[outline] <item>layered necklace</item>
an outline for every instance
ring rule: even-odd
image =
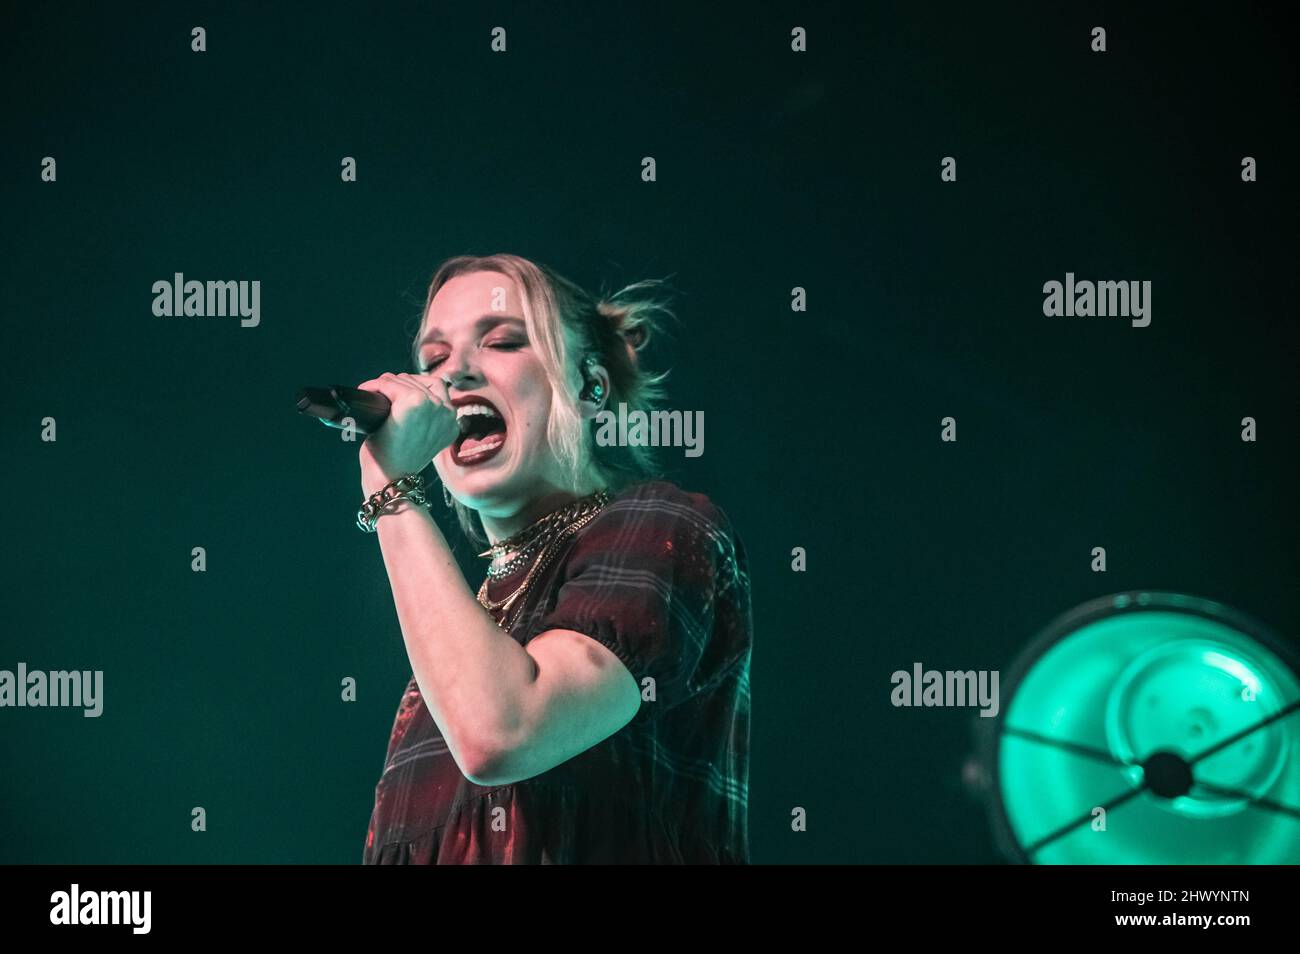
[[[610,495],[602,489],[575,501],[546,515],[519,532],[494,544],[478,556],[494,558],[477,595],[478,600],[489,612],[502,611],[498,625],[508,632],[507,618],[514,606],[528,591],[532,583],[553,560],[563,544],[591,521],[609,501]],[[487,594],[489,581],[503,578],[532,560],[532,565],[522,582],[503,600],[490,600]]]

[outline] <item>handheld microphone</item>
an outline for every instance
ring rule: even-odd
[[[368,435],[379,429],[387,419],[391,410],[391,403],[383,394],[337,385],[327,387],[305,387],[299,391],[297,405],[299,413],[317,418],[326,426],[341,429],[346,428],[345,418],[351,419],[357,432]]]

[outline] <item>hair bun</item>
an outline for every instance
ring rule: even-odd
[[[604,299],[597,304],[597,310],[609,323],[614,332],[622,338],[626,347],[629,360],[634,367],[638,364],[637,352],[646,342],[646,330],[638,323],[630,320],[632,309],[626,305],[622,305]]]
[[[597,303],[597,310],[615,329],[620,331],[626,314],[626,309],[610,301],[602,300]]]

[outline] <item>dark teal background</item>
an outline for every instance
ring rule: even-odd
[[[431,272],[448,255],[507,251],[538,259],[593,289],[671,275],[682,322],[651,363],[673,367],[671,406],[705,411],[705,455],[662,454],[668,476],[726,509],[750,552],[755,621],[750,819],[755,862],[996,862],[986,816],[959,783],[975,710],[892,708],[890,674],[898,668],[1001,669],[1056,614],[1096,595],[1143,587],[1193,593],[1243,609],[1294,640],[1300,618],[1296,536],[1295,73],[1281,14],[1250,5],[1015,5],[817,4],[382,4],[7,5],[3,15],[3,432],[4,529],[0,669],[104,669],[105,711],[0,709],[0,862],[358,862],[392,717],[410,672],[376,540],[357,531],[357,449],[292,411],[296,389],[401,370]],[[1153,323],[1043,317],[1042,283],[1077,278],[1153,281]],[[180,271],[197,280],[261,280],[262,321],[153,317],[151,285]],[[809,53],[789,52],[791,26],[809,29]],[[957,417],[959,442],[940,443],[940,418]],[[1108,53],[1089,52],[1092,26],[1108,28]],[[509,53],[491,54],[489,30],[507,28]],[[1107,547],[1109,572],[1089,571],[1091,547]],[[957,157],[958,182],[940,183],[940,158]],[[1238,439],[1243,416],[1259,420],[1258,443]],[[341,157],[357,157],[358,182],[340,182]],[[789,311],[792,287],[808,289],[808,313]],[[58,443],[39,441],[42,417],[58,419]],[[1244,155],[1259,160],[1259,182],[1240,182]],[[191,547],[207,548],[208,572],[190,572]],[[808,572],[790,572],[793,546],[808,548]],[[808,809],[808,832],[789,831],[793,806]],[[207,27],[207,53],[189,51],[194,25]],[[359,681],[358,702],[339,702],[343,677]],[[639,181],[644,155],[658,160],[658,182]],[[57,184],[38,177],[45,155],[58,159]],[[194,805],[207,808],[208,832],[190,832]],[[461,547],[475,587],[483,565]]]

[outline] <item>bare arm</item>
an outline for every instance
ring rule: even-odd
[[[537,775],[593,746],[629,722],[641,703],[635,679],[609,649],[581,634],[559,630],[542,633],[523,647],[500,629],[469,588],[437,524],[424,508],[402,501],[398,509],[379,518],[376,527],[408,656],[424,701],[463,774],[478,784],[503,784]],[[391,480],[363,451],[362,490],[367,496]]]
[[[440,529],[425,509],[403,501],[398,509],[379,518],[376,528],[408,657],[423,699],[458,765],[467,776],[474,776],[498,748],[500,735],[518,725],[518,706],[514,703],[534,681],[536,668],[529,654],[494,622],[469,589]],[[369,495],[392,479],[363,464],[363,494]]]

